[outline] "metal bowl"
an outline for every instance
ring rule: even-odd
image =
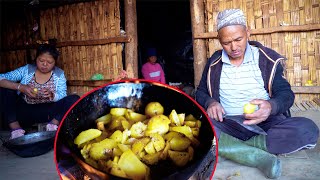
[[[38,132],[32,133],[13,139],[4,142],[3,145],[15,154],[21,157],[31,157],[38,156],[44,154],[53,149],[54,145],[54,142],[56,131],[44,131],[42,132]]]
[[[120,107],[129,108],[137,112],[144,114],[144,110],[147,104],[152,101],[158,101],[164,106],[164,115],[169,115],[173,108],[178,112],[182,112],[188,114],[193,114],[197,119],[201,120],[202,124],[199,136],[200,145],[195,149],[194,158],[185,167],[178,167],[169,161],[160,162],[156,165],[150,167],[151,179],[188,179],[197,169],[208,153],[213,153],[210,150],[214,136],[213,126],[205,112],[202,108],[196,101],[186,94],[179,90],[170,86],[159,83],[152,82],[144,80],[130,80],[128,81],[122,81],[111,83],[99,88],[95,89],[84,96],[70,109],[66,115],[58,132],[58,139],[55,145],[55,150],[58,155],[60,150],[58,146],[62,145],[68,148],[76,161],[83,170],[93,179],[121,179],[112,175],[100,171],[85,163],[79,149],[73,142],[77,135],[81,132],[90,128],[96,128],[95,120],[109,112],[112,107]]]

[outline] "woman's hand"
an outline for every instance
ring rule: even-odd
[[[211,103],[207,109],[208,116],[213,119],[221,122],[223,121],[223,114],[225,114],[224,108],[222,106],[219,102],[215,102]]]
[[[34,88],[28,85],[20,84],[19,91],[24,94],[28,96],[28,97],[32,97],[34,98],[36,97],[36,93],[34,92]]]
[[[246,120],[243,123],[248,125],[257,124],[261,122],[266,120],[269,116],[271,113],[271,105],[268,101],[260,99],[255,99],[249,102],[252,104],[254,104],[259,106],[259,109],[253,113],[251,114],[245,114],[245,116]]]
[[[41,92],[42,97],[48,98],[52,101],[54,98],[54,93],[48,89],[42,89],[42,94]]]

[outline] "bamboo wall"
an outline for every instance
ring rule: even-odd
[[[120,35],[120,9],[118,0],[101,0],[91,2],[79,3],[46,10],[40,12],[40,25],[41,29],[40,33],[42,38],[44,39],[57,38],[58,42],[81,41],[103,39],[118,36]],[[103,75],[105,79],[112,79],[118,75],[123,68],[122,61],[122,43],[109,43],[111,44],[99,45],[77,46],[65,46],[60,48],[61,56],[57,65],[64,70],[68,80],[89,80],[94,73],[99,73]],[[89,86],[75,86],[69,85],[68,88],[68,92],[82,94],[94,88]]]
[[[219,11],[230,8],[239,8],[243,10],[247,18],[247,24],[252,30],[250,40],[258,41],[264,45],[273,49],[282,55],[288,58],[286,62],[286,77],[292,86],[305,86],[306,80],[312,80],[314,86],[320,86],[320,12],[320,0],[205,0],[205,28],[210,38],[207,38],[207,56],[208,58],[217,50],[222,48],[215,36],[216,28],[216,17]],[[296,102],[318,98],[320,92],[315,92],[311,94],[296,93]]]
[[[35,50],[37,41],[43,42],[49,39],[57,39],[57,46],[61,54],[56,65],[64,70],[68,83],[68,92],[81,95],[100,85],[104,82],[107,82],[118,76],[119,72],[123,69],[122,56],[123,46],[123,42],[127,42],[126,38],[122,38],[120,32],[120,5],[119,0],[96,0],[98,1],[83,2],[65,5],[48,9],[40,10],[39,17],[34,17],[24,18],[23,16],[18,20],[8,22],[3,29],[1,42],[2,48],[0,62],[0,72],[3,73],[32,62],[35,57]],[[106,80],[97,84],[90,82],[91,76],[97,73],[102,74]],[[39,31],[33,35],[27,29],[32,29],[33,25],[31,22],[39,18]]]

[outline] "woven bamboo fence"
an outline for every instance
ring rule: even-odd
[[[205,33],[194,35],[199,39],[206,39],[207,59],[217,50],[222,48],[216,37],[216,17],[219,11],[230,8],[239,8],[244,11],[247,18],[247,25],[252,29],[250,39],[257,41],[268,47],[273,49],[288,59],[285,63],[286,70],[285,75],[290,84],[297,89],[296,94],[296,102],[311,100],[320,97],[320,92],[319,88],[320,84],[320,0],[233,0],[205,0]],[[305,85],[308,80],[312,80],[314,87],[310,90],[301,89],[301,87],[305,88]]]
[[[58,48],[60,42],[60,49],[61,55],[57,65],[65,71],[68,82],[77,82],[68,84],[68,92],[73,93],[82,94],[89,91],[95,87],[81,83],[89,80],[96,73],[102,74],[105,80],[109,81],[116,77],[123,68],[122,61],[122,43],[108,43],[101,45],[97,44],[91,44],[96,40],[100,40],[120,36],[120,9],[118,0],[99,0],[101,1],[96,1],[66,5],[56,8],[46,10],[40,12],[40,34],[43,39],[49,39],[56,38],[58,41]],[[71,43],[76,41],[88,45],[76,45]]]

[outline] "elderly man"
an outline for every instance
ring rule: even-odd
[[[238,9],[228,9],[219,13],[217,17],[217,25],[218,39],[224,50],[216,51],[208,61],[205,67],[196,95],[197,102],[205,108],[209,116],[212,120],[216,133],[219,139],[218,148],[219,155],[244,165],[259,168],[268,178],[278,178],[281,174],[281,164],[280,159],[275,155],[291,153],[306,148],[313,148],[316,144],[319,134],[319,130],[315,123],[311,120],[303,117],[290,117],[289,109],[292,105],[294,101],[294,95],[289,84],[283,75],[283,68],[279,61],[286,59],[273,50],[266,47],[257,42],[249,41],[250,32],[246,26],[246,19],[242,11]],[[258,110],[251,114],[244,114],[243,107],[248,102],[257,106]],[[252,125],[260,127],[265,131],[267,135],[258,134],[247,129],[252,129]],[[243,124],[232,120],[228,117],[236,116],[241,117],[241,114],[244,120]]]

